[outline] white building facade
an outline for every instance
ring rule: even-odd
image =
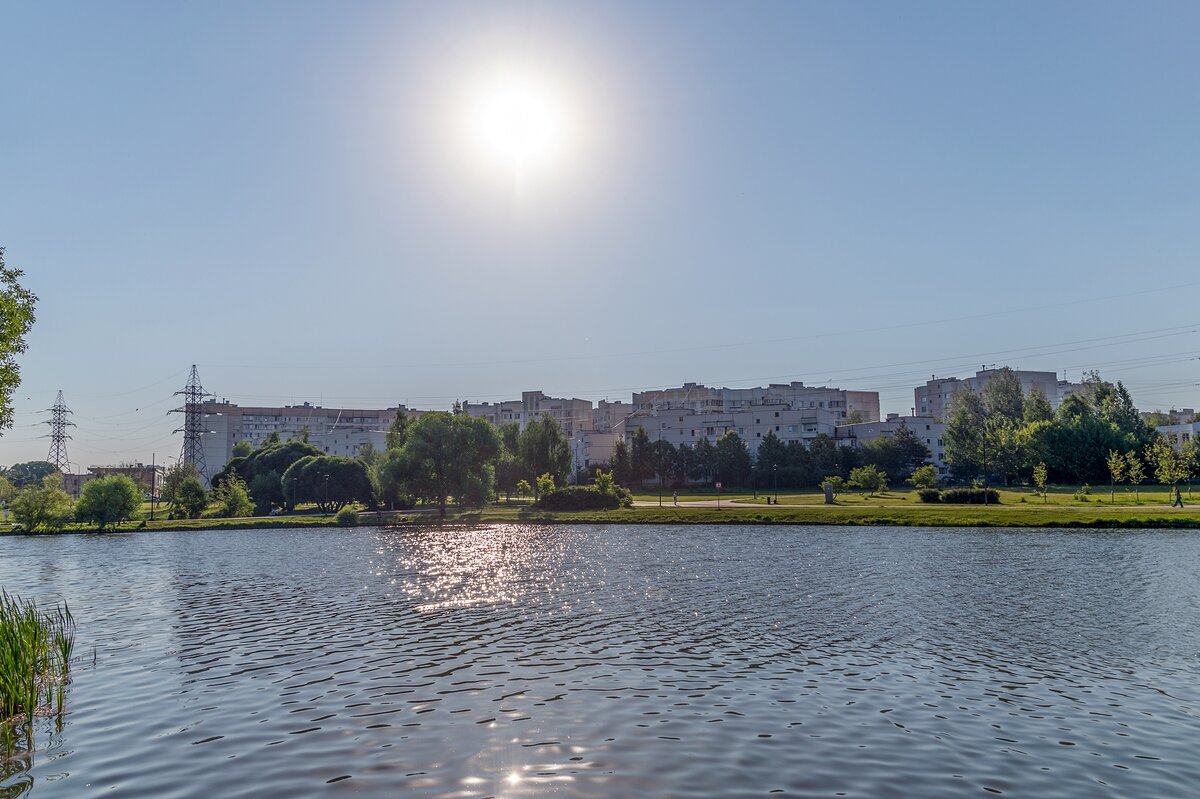
[[[986,386],[1001,370],[996,368],[983,368],[972,377],[962,379],[954,377],[942,378],[933,377],[923,385],[915,388],[913,414],[917,416],[931,416],[939,420],[945,420],[953,396],[961,387],[980,395]],[[1012,370],[1022,386],[1026,398],[1035,387],[1040,389],[1055,410],[1065,398],[1081,388],[1082,384],[1060,380],[1055,372]]]
[[[870,422],[838,426],[836,436],[839,445],[852,446],[856,447],[878,438],[894,436],[902,426],[906,427],[930,450],[931,456],[929,462],[935,466],[940,477],[948,476],[950,470],[944,459],[944,439],[945,425],[932,416],[903,416],[896,414],[889,414],[884,421]]]
[[[576,431],[592,429],[592,402],[588,400],[550,397],[539,391],[523,391],[521,399],[496,402],[473,403],[467,402],[462,403],[462,411],[474,417],[486,419],[498,427],[516,422],[522,431],[532,422],[544,416],[549,416],[557,421],[565,436],[572,438]]]

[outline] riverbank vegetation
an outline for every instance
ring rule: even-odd
[[[0,740],[11,750],[19,726],[23,725],[26,738],[31,744],[33,732],[33,718],[38,715],[62,715],[65,707],[65,686],[68,679],[74,642],[74,621],[65,603],[46,610],[6,592],[0,592]]]

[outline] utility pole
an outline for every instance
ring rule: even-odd
[[[202,405],[205,399],[214,395],[206,393],[201,385],[196,366],[192,365],[188,382],[183,390],[175,392],[176,396],[183,396],[184,402],[183,407],[174,409],[168,413],[184,413],[184,425],[173,432],[184,434],[180,460],[196,467],[202,480],[207,481],[204,451],[202,436],[205,432],[204,415]]]
[[[47,461],[55,465],[60,472],[65,473],[69,466],[69,461],[66,449],[66,441],[72,437],[67,432],[66,428],[75,424],[66,417],[73,412],[65,404],[63,392],[59,389],[54,406],[46,411],[52,415],[45,423],[51,426],[51,443]]]

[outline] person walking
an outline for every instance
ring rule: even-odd
[[[673,502],[675,506],[678,506],[678,495],[677,491],[673,491]]]
[[[1172,507],[1178,507],[1183,508],[1184,506],[1180,489],[1176,486],[1175,491],[1174,498],[1172,503]]]

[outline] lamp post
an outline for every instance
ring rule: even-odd
[[[774,492],[774,504],[778,505],[778,464],[773,464]]]

